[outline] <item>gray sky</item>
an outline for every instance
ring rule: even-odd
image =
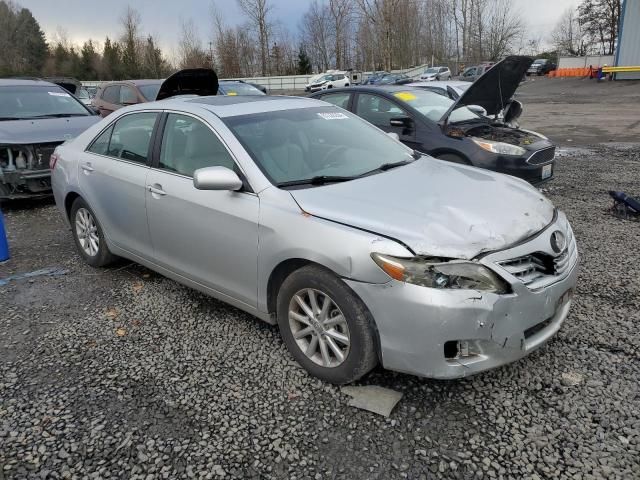
[[[180,29],[181,21],[193,19],[201,37],[206,40],[211,37],[210,7],[213,0],[17,0],[18,4],[31,10],[50,40],[54,38],[59,27],[64,30],[71,41],[81,43],[90,38],[103,42],[106,36],[117,37],[120,30],[118,20],[126,6],[130,4],[140,12],[142,17],[142,32],[154,34],[167,54],[174,56],[176,49],[175,45]],[[559,16],[567,8],[578,4],[580,0],[512,0],[528,26],[530,36],[541,38],[544,42]],[[273,17],[277,19],[294,33],[297,33],[299,20],[308,7],[310,0],[272,0],[274,7]],[[235,0],[217,0],[218,9],[222,12],[228,24],[244,23],[244,19],[237,8]]]

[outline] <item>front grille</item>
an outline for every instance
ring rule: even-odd
[[[53,153],[56,147],[64,142],[56,142],[54,143],[38,144],[34,146],[34,152],[33,169],[40,169],[49,168],[50,157]]]
[[[545,149],[537,151],[530,156],[527,161],[529,164],[536,165],[544,164],[552,161],[555,157],[555,147],[550,147]]]
[[[519,279],[523,284],[532,289],[540,288],[551,284],[564,277],[577,260],[577,247],[573,233],[571,228],[569,227],[566,233],[567,246],[560,254],[555,257],[545,253],[538,252],[505,261],[499,262],[500,266],[512,275]]]

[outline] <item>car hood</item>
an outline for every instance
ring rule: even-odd
[[[216,95],[218,91],[218,78],[214,70],[205,68],[198,68],[194,69],[185,69],[177,72],[166,79],[162,84],[157,95],[156,100],[160,100],[181,95],[194,95],[203,96]]]
[[[554,207],[540,192],[523,181],[512,177],[470,167],[456,165],[426,157],[408,165],[352,181],[325,186],[289,191],[301,208],[309,214],[395,239],[405,244],[417,254],[462,259],[471,259],[482,253],[505,248],[529,237],[546,227],[554,218]]]
[[[442,117],[441,122],[446,123],[451,112],[462,106],[477,105],[481,106],[486,110],[488,115],[495,115],[500,113],[512,98],[529,67],[533,62],[532,58],[524,56],[509,56],[489,69],[481,76],[465,91]]]
[[[101,120],[100,116],[89,116],[28,120],[4,121],[0,122],[0,144],[32,144],[62,142],[75,137],[94,124]]]

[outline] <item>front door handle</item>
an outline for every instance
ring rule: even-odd
[[[166,192],[163,190],[161,185],[155,184],[156,185],[151,185],[147,187],[149,192],[150,192],[155,195],[161,196],[165,196]]]
[[[94,171],[94,168],[92,167],[90,162],[84,163],[86,164],[81,165],[81,167],[86,173],[90,173]]]

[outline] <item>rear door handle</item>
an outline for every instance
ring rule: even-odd
[[[90,162],[88,162],[82,165],[81,166],[81,167],[85,172],[90,173],[94,171],[94,168],[92,167]]]
[[[147,187],[149,192],[151,192],[153,194],[161,196],[165,196],[167,194],[166,193],[162,188],[161,186],[156,184],[156,185],[151,186],[151,185]]]

